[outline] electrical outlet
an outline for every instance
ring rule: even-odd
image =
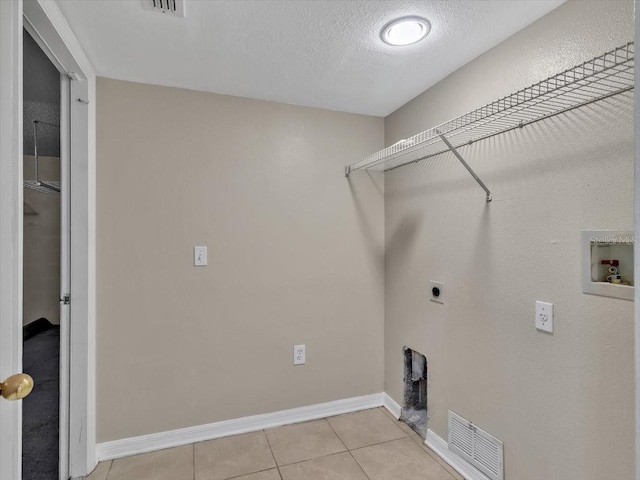
[[[194,249],[194,266],[206,266],[207,264],[207,247],[205,246],[195,246]]]
[[[294,351],[293,349],[294,358],[294,362],[293,360],[294,365],[304,365],[306,362],[306,346],[304,345],[294,345]]]
[[[545,332],[553,333],[553,304],[539,301],[536,301],[535,308],[535,324],[537,329]]]
[[[435,281],[430,281],[430,300],[434,302],[444,304],[444,283]]]

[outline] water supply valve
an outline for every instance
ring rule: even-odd
[[[621,277],[619,273],[619,260],[602,260],[601,263],[603,265],[609,265],[608,270],[608,274],[609,274],[606,278],[607,281],[613,284],[621,284]]]

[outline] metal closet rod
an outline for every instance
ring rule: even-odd
[[[33,123],[43,124],[59,128],[60,126],[61,125],[51,123],[38,120],[33,120]]]

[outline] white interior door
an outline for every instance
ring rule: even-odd
[[[71,261],[71,269],[64,282],[70,282],[73,301],[62,313],[69,332],[62,337],[70,344],[67,349],[70,368],[66,370],[68,387],[62,387],[69,393],[61,416],[68,415],[68,428],[61,431],[62,448],[67,447],[68,474],[62,477],[83,477],[95,467],[95,144],[95,73],[90,62],[55,2],[47,1],[0,0],[0,381],[22,369],[22,227],[23,210],[22,145],[22,44],[23,26],[42,40],[41,48],[52,53],[51,61],[62,71],[67,72],[75,79],[68,81],[70,94],[63,108],[69,108],[70,142],[67,146],[71,167],[64,177],[68,183],[67,191],[74,203],[68,224],[74,226],[71,235],[66,239],[74,253],[73,259],[63,260],[64,265]],[[8,402],[0,398],[0,480],[16,480],[21,478],[22,430],[21,402]]]
[[[23,20],[22,0],[0,1],[0,381],[4,381],[8,376],[21,372],[22,366],[22,219],[23,211],[22,172],[22,42]],[[10,401],[0,398],[0,480],[15,480],[21,478],[22,426],[22,401]]]
[[[70,279],[71,252],[70,227],[71,200],[70,171],[70,81],[66,74],[61,74],[60,139],[60,180],[61,184],[60,203],[60,304],[60,363],[59,367],[60,377],[59,416],[59,480],[67,480],[69,476],[69,401],[70,390],[69,386],[70,358],[70,294],[71,290]]]

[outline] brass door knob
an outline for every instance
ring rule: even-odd
[[[33,378],[27,374],[22,373],[13,375],[6,379],[4,382],[0,383],[0,396],[8,400],[19,400],[25,398],[32,391],[34,384]]]

